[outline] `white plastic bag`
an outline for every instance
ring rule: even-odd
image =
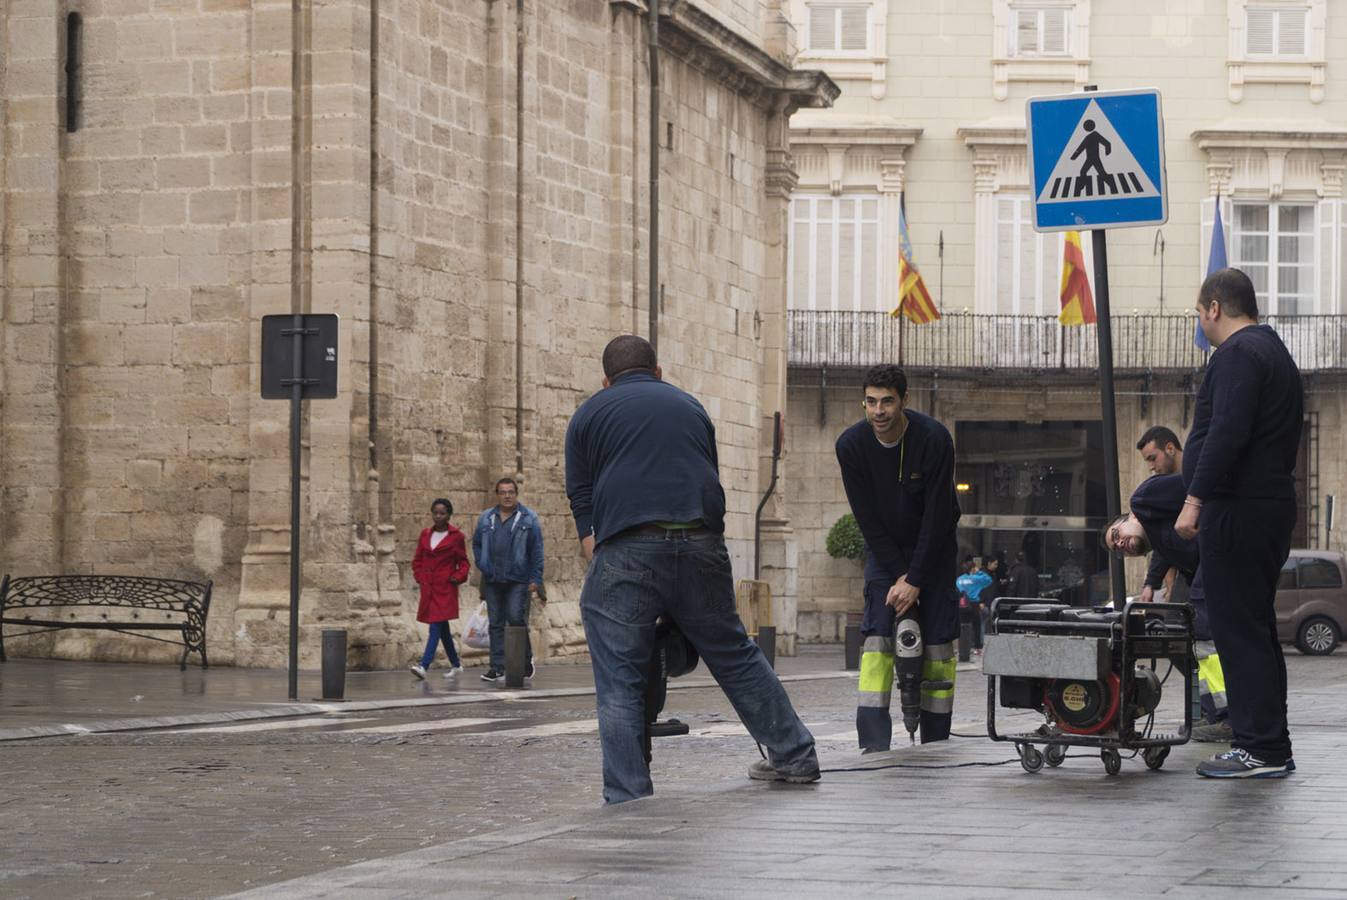
[[[486,602],[482,601],[477,609],[470,617],[467,622],[464,634],[463,641],[466,646],[477,649],[489,649],[490,645],[488,611]]]

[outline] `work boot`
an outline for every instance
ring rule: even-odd
[[[1190,737],[1194,742],[1223,743],[1230,743],[1233,738],[1233,731],[1227,719],[1215,723],[1201,722],[1193,727]]]
[[[761,759],[752,764],[747,772],[750,779],[764,781],[777,781],[795,784],[805,784],[818,781],[821,776],[817,768],[807,772],[793,773],[777,769],[769,760]]]

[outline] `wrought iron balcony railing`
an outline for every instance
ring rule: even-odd
[[[1095,326],[1063,327],[1054,316],[1031,316],[948,313],[939,321],[918,327],[880,312],[791,310],[789,314],[789,364],[796,367],[863,368],[882,363],[897,363],[913,369],[952,370],[1016,370],[1029,372],[1090,370],[1098,367]],[[1195,320],[1192,315],[1128,315],[1113,317],[1114,366],[1117,371],[1186,371],[1202,367],[1204,354],[1193,343]],[[1305,316],[1268,316],[1263,319],[1278,331],[1302,371],[1347,371],[1347,315],[1309,315]]]

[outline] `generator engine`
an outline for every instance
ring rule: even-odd
[[[1128,603],[1122,612],[1109,607],[1077,608],[1058,603],[1022,600],[998,600],[993,606],[990,632],[985,641],[982,672],[989,676],[989,734],[995,740],[1016,740],[1025,768],[1035,772],[1044,758],[1031,746],[1035,740],[1047,743],[1049,765],[1060,764],[1066,744],[1082,744],[1101,748],[1110,775],[1120,766],[1118,748],[1145,750],[1148,765],[1158,769],[1171,744],[1185,741],[1192,722],[1187,721],[1181,734],[1153,740],[1147,722],[1161,702],[1162,680],[1155,670],[1156,662],[1170,662],[1191,684],[1191,613],[1177,605]],[[1045,723],[1029,735],[997,736],[993,714],[998,703],[1003,708],[1041,712]],[[1137,665],[1148,658],[1150,666]]]

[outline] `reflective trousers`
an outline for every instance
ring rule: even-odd
[[[858,743],[862,750],[889,750],[892,738],[892,718],[890,710],[895,672],[895,612],[884,602],[891,584],[880,581],[868,581],[865,586],[865,604],[862,625],[863,639],[857,714]],[[948,682],[951,687],[938,689],[923,688],[921,694],[920,734],[922,743],[947,739],[950,733],[956,665],[954,640],[958,632],[959,618],[957,595],[951,589],[947,598],[943,590],[928,597],[925,590],[914,614],[922,629],[924,646],[922,672],[923,683]]]

